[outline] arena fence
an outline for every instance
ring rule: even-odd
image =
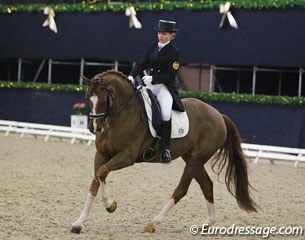
[[[0,121],[0,131],[5,132],[5,137],[12,133],[17,134],[22,138],[26,135],[32,135],[35,137],[40,137],[38,136],[44,137],[44,141],[48,141],[50,137],[55,137],[61,139],[70,139],[71,144],[74,144],[76,141],[85,142],[89,145],[95,140],[95,136],[90,133],[88,129],[74,128],[62,126],[49,125],[32,123],[1,120]]]
[[[85,143],[88,145],[95,141],[95,136],[90,133],[88,129],[75,128],[60,126],[41,124],[14,121],[0,120],[0,132],[4,132],[6,137],[10,134],[19,134],[22,139],[26,135],[32,135],[36,138],[43,137],[44,141],[48,141],[51,137],[61,139],[70,139],[70,143],[73,144],[78,141],[78,142]],[[270,163],[274,164],[274,161],[287,161],[294,162],[295,168],[301,162],[305,163],[305,149],[283,147],[262,145],[242,143],[242,148],[244,153],[248,158],[253,159],[256,164],[262,159],[271,161]]]

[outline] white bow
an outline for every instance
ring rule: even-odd
[[[133,6],[128,8],[127,8],[125,12],[126,17],[127,16],[130,16],[129,23],[129,24],[130,29],[133,25],[136,29],[140,29],[142,28],[142,24],[139,21],[136,16],[136,12]]]
[[[58,32],[57,29],[57,27],[54,19],[55,15],[55,13],[53,9],[49,7],[45,7],[44,10],[44,14],[49,16],[47,18],[44,22],[42,27],[49,26],[50,29],[56,33]]]
[[[231,3],[229,2],[224,3],[226,4],[220,4],[220,7],[219,12],[224,15],[223,16],[221,22],[219,26],[221,28],[223,25],[225,18],[227,17],[231,27],[238,29],[238,26],[236,21],[230,11],[229,11]]]

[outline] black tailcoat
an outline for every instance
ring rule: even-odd
[[[151,43],[148,48],[138,63],[132,68],[130,75],[134,77],[138,75],[143,75],[143,71],[146,70],[148,74],[152,76],[152,84],[158,84],[162,83],[166,85],[173,98],[173,109],[181,111],[184,111],[184,107],[180,99],[178,92],[178,88],[176,80],[176,75],[180,65],[180,54],[178,49],[170,43],[164,46],[159,52],[158,43]]]

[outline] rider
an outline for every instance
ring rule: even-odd
[[[156,98],[161,108],[161,117],[162,121],[160,130],[158,133],[162,140],[162,147],[161,158],[163,163],[169,163],[171,160],[171,154],[169,150],[171,131],[171,112],[172,108],[180,111],[184,111],[184,108],[181,102],[178,92],[178,87],[175,78],[180,65],[180,55],[179,51],[171,42],[175,37],[178,31],[175,27],[176,22],[172,21],[158,20],[158,26],[154,28],[157,33],[158,42],[150,44],[148,48],[140,60],[132,69],[128,78],[134,83],[134,78],[139,75],[142,75],[144,70],[146,70],[148,74],[142,78],[143,81],[147,88],[151,90],[153,94]]]

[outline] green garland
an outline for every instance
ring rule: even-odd
[[[166,1],[152,2],[133,3],[133,2],[118,4],[97,3],[93,4],[89,4],[85,1],[75,4],[12,4],[8,5],[4,4],[0,4],[0,13],[4,13],[25,12],[29,13],[34,12],[42,12],[46,6],[52,7],[56,13],[65,12],[81,12],[90,13],[106,11],[123,12],[127,7],[134,6],[137,11],[173,11],[177,9],[192,10],[218,9],[220,4],[226,2],[221,0],[202,0],[200,1]],[[231,3],[233,8],[239,8],[259,10],[260,9],[278,9],[300,7],[305,8],[305,0],[232,0]]]
[[[286,105],[305,106],[305,97],[296,97],[280,96],[258,95],[243,94],[225,93],[217,93],[195,92],[191,92],[181,91],[180,96],[184,98],[196,98],[205,101],[227,102],[232,103],[248,103],[271,104]],[[0,89],[30,89],[40,91],[53,91],[76,92],[85,92],[87,88],[86,86],[75,85],[71,84],[50,84],[44,83],[22,82],[20,83],[16,82],[0,81]]]
[[[298,97],[280,96],[258,95],[245,94],[225,93],[217,93],[195,92],[182,92],[181,91],[180,96],[184,98],[190,97],[199,99],[203,101],[229,102],[230,103],[252,103],[267,104],[290,105],[301,106],[305,106],[305,97]]]
[[[86,86],[83,86],[71,84],[53,84],[43,83],[23,82],[19,82],[21,83],[16,82],[4,81],[0,81],[0,89],[4,88],[5,89],[13,89],[11,88],[18,89],[30,89],[39,91],[43,90],[50,91],[55,91],[74,92],[85,92],[87,88]]]

